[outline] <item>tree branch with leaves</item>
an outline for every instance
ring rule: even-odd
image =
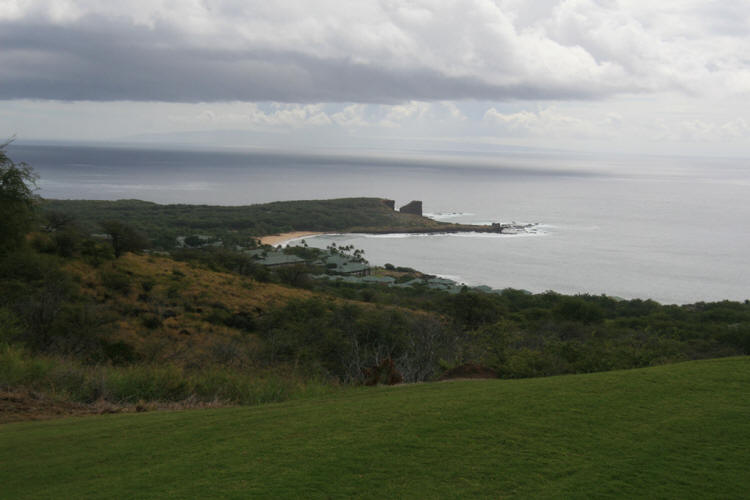
[[[16,249],[22,245],[26,234],[30,230],[35,219],[35,206],[37,199],[35,193],[37,176],[31,167],[25,163],[16,163],[7,156],[6,149],[11,141],[0,144],[0,254]]]

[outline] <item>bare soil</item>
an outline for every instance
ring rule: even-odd
[[[115,413],[122,410],[111,405],[95,404],[88,405],[51,398],[42,394],[23,391],[0,391],[0,424],[18,421],[57,418],[66,416],[89,415],[108,413]]]
[[[136,413],[149,411],[197,409],[202,408],[216,408],[234,406],[233,404],[221,401],[203,402],[194,401],[190,399],[177,402],[143,402],[127,405],[118,405],[105,401],[98,401],[90,404],[78,403],[51,397],[41,393],[22,390],[0,390],[0,424],[22,421],[42,420],[74,416],[85,416],[118,413]]]

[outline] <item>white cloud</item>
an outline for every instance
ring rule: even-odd
[[[325,111],[323,104],[311,105],[276,103],[272,104],[270,110],[265,110],[255,103],[232,103],[228,105],[221,104],[209,105],[197,105],[202,109],[186,114],[169,114],[169,120],[175,124],[188,125],[225,127],[230,126],[254,129],[273,128],[294,128],[331,125],[333,121]]]
[[[332,122],[324,111],[322,105],[298,105],[276,104],[274,112],[266,113],[258,110],[251,116],[251,120],[255,123],[273,126],[292,127],[298,127],[308,125],[318,126],[321,125],[328,125]]]
[[[685,106],[685,101],[671,102],[662,105],[646,102],[619,102],[611,102],[581,105],[569,104],[541,107],[535,110],[519,110],[511,112],[503,112],[494,107],[487,108],[482,120],[487,126],[487,132],[499,140],[517,144],[599,151],[616,150],[628,152],[643,151],[681,153],[698,151],[704,154],[748,153],[746,145],[750,143],[750,126],[746,119],[729,110],[722,110],[718,113],[708,114],[705,109],[699,111]]]
[[[725,123],[720,126],[720,131],[722,136],[730,138],[750,139],[750,126],[744,118],[736,118],[735,119]]]
[[[498,133],[504,135],[555,137],[565,136],[574,137],[591,137],[599,135],[595,124],[584,119],[559,112],[556,108],[552,107],[543,108],[535,112],[527,111],[526,110],[508,114],[501,113],[493,107],[487,110],[484,115],[484,120],[494,124]],[[604,116],[603,121],[612,120],[613,115]]]
[[[399,127],[403,122],[408,121],[422,120],[428,114],[432,113],[432,107],[431,103],[425,102],[412,101],[404,104],[384,107],[386,111],[384,118],[380,121],[380,125],[388,127]]]
[[[749,141],[750,137],[750,127],[746,121],[742,118],[737,118],[724,122],[716,122],[699,119],[684,120],[672,128],[668,128],[662,138],[666,140],[686,142],[701,142],[705,143],[722,142]]]
[[[347,106],[340,111],[335,113],[331,116],[331,120],[336,124],[342,127],[351,128],[357,128],[370,125],[366,117],[367,106],[363,104],[352,104]]]
[[[243,126],[258,129],[269,128],[291,128],[333,126],[345,128],[380,127],[393,128],[425,121],[429,122],[464,121],[466,117],[455,103],[449,102],[434,103],[419,101],[412,101],[404,104],[392,105],[377,105],[351,104],[329,110],[322,104],[303,104],[271,103],[265,106],[254,103],[208,104],[195,105],[200,109],[191,109],[191,113],[169,114],[169,120],[176,124],[202,126]]]

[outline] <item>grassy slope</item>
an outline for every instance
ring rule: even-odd
[[[632,371],[508,381],[462,381],[353,391],[327,398],[248,408],[79,418],[37,423],[10,424],[0,427],[0,483],[7,498],[114,497],[321,497],[389,497],[636,498],[740,498],[750,491],[747,450],[750,443],[750,357],[686,363]]]
[[[113,339],[125,341],[142,351],[149,341],[173,346],[164,350],[164,355],[177,362],[188,360],[199,363],[213,344],[244,335],[240,330],[208,321],[212,313],[228,312],[229,314],[244,313],[257,319],[274,307],[280,307],[292,300],[316,298],[341,303],[348,302],[361,307],[372,308],[374,304],[331,297],[318,293],[271,283],[262,283],[245,276],[213,271],[158,256],[141,256],[130,253],[117,260],[105,263],[98,268],[94,268],[80,261],[72,261],[67,267],[82,282],[82,291],[97,303],[108,305],[116,314],[116,321],[111,327]],[[101,273],[113,270],[126,274],[131,284],[129,291],[121,293],[110,291],[102,284]],[[140,323],[144,314],[161,316],[167,310],[172,316],[150,330]],[[137,298],[143,292],[140,283],[150,280],[154,287],[147,293],[147,300],[143,301]],[[429,315],[429,313],[409,311],[413,314]],[[398,306],[382,306],[389,309]]]
[[[157,256],[149,257],[128,254],[115,261],[104,263],[97,269],[75,260],[68,267],[74,274],[81,277],[83,293],[89,295],[97,302],[107,304],[118,313],[115,329],[115,338],[140,346],[145,338],[165,337],[177,343],[184,343],[190,347],[190,352],[194,355],[212,339],[230,338],[241,334],[238,330],[221,325],[211,324],[205,320],[220,305],[231,313],[246,312],[253,316],[272,307],[282,305],[293,299],[304,299],[312,296],[311,292],[268,283],[257,282],[248,277],[193,267],[188,264]],[[132,285],[127,293],[118,293],[105,289],[99,273],[113,270],[126,273]],[[160,326],[152,330],[142,327],[140,320],[144,313],[158,314],[170,310],[174,316],[163,321]],[[153,284],[153,289],[149,292],[147,302],[136,299],[142,291],[140,283],[149,279]],[[187,330],[191,334],[187,337],[178,332]]]

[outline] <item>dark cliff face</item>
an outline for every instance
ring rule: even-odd
[[[399,212],[404,213],[413,214],[421,216],[422,214],[422,201],[415,200],[400,208]]]

